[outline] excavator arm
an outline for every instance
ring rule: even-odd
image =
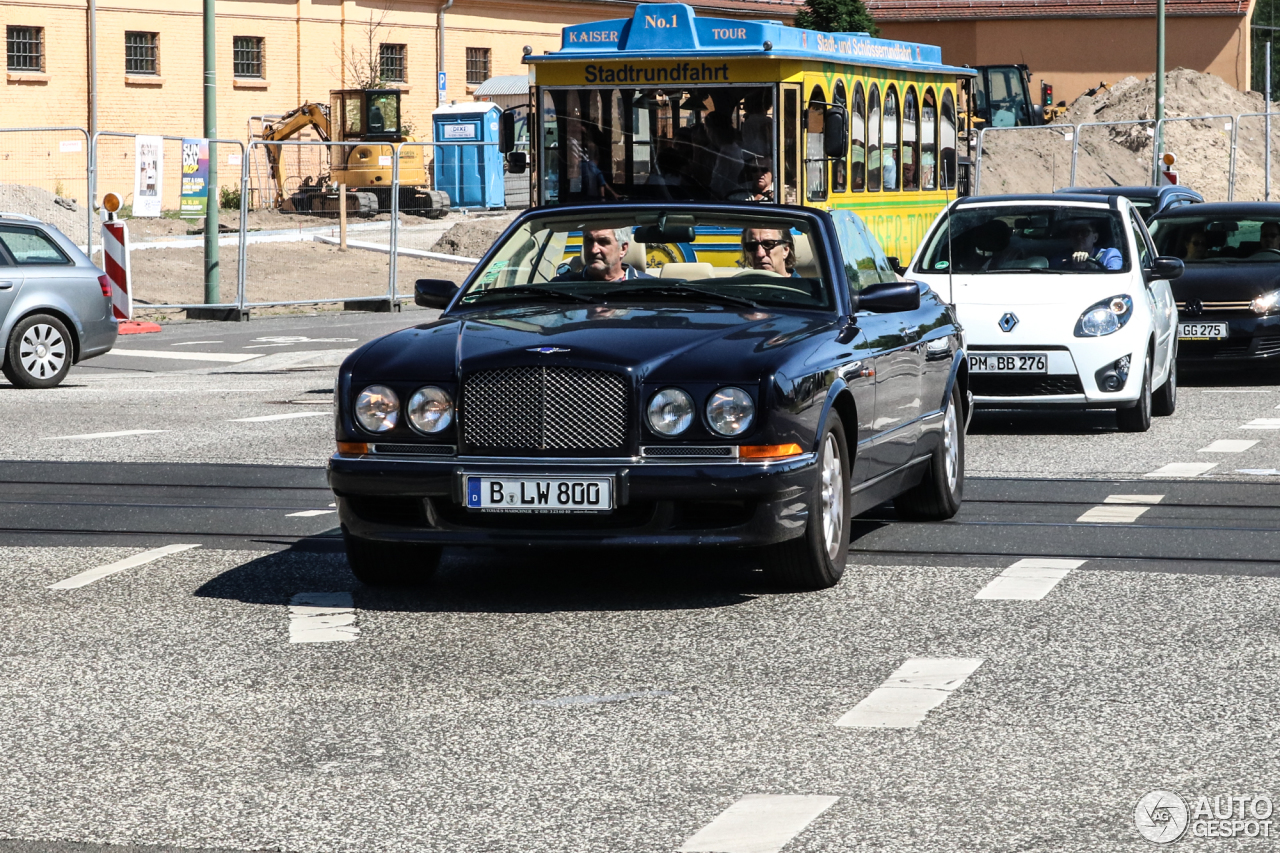
[[[288,113],[275,122],[265,127],[262,133],[262,139],[267,142],[277,142],[289,139],[307,127],[314,127],[323,141],[330,141],[330,123],[327,106],[308,102]],[[277,194],[276,203],[278,207],[284,200],[284,188],[281,164],[281,145],[265,145],[272,179],[275,183]]]

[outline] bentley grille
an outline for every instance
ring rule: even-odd
[[[474,449],[513,450],[598,450],[623,451],[626,438],[627,384],[623,376],[609,372],[576,368],[531,366],[479,371],[465,378],[459,414],[465,443]]]

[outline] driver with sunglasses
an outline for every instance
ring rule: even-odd
[[[745,263],[748,268],[776,273],[784,276],[797,277],[795,270],[795,255],[792,235],[787,231],[769,228],[747,228],[742,232],[741,242]]]

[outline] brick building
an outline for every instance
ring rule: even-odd
[[[1040,79],[1052,83],[1056,100],[1071,100],[1102,81],[1113,83],[1126,76],[1145,77],[1155,72],[1156,0],[868,0],[866,4],[886,37],[940,45],[947,63],[974,65],[1025,63],[1030,66],[1037,92]],[[1243,92],[1251,88],[1250,15],[1254,0],[1166,0],[1166,69],[1184,67],[1217,75]]]

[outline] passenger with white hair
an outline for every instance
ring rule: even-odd
[[[636,269],[623,262],[631,241],[630,228],[584,230],[582,238],[582,269],[560,274],[551,280],[556,282],[575,281],[617,281],[640,278],[652,278],[642,269]]]

